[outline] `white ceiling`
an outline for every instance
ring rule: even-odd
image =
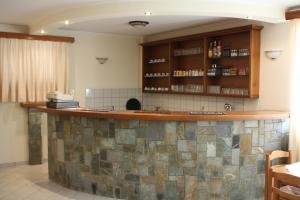
[[[150,16],[152,17],[144,16],[139,17],[133,17],[113,18],[98,20],[92,20],[88,22],[81,22],[62,27],[62,29],[69,30],[75,30],[91,32],[120,34],[131,35],[149,35],[164,32],[181,28],[194,26],[209,23],[219,21],[223,18],[210,17],[192,16]],[[150,23],[144,28],[134,28],[128,25],[128,22],[135,20],[144,20]]]
[[[14,24],[23,25],[29,25],[50,14],[56,12],[58,12],[65,9],[65,8],[83,5],[83,4],[88,3],[96,3],[102,0],[0,0],[0,23]]]
[[[152,34],[195,25],[212,22],[226,18],[244,18],[249,15],[253,16],[254,20],[277,23],[284,20],[284,13],[287,8],[300,5],[300,0],[0,0],[0,23],[9,24],[27,25],[30,29],[32,33],[36,33],[42,29],[44,29],[49,32],[54,29],[60,28],[72,30],[77,30],[95,32],[115,33],[122,34],[139,35]],[[133,20],[142,20],[150,20],[150,24],[145,30],[137,30],[133,29],[127,25],[128,21]],[[148,10],[152,11],[153,15],[149,17],[144,16],[143,13]],[[67,19],[73,23],[65,27],[62,22]]]

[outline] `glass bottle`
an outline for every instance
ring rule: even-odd
[[[213,57],[217,57],[218,53],[217,52],[217,42],[216,39],[213,43]]]
[[[210,42],[210,46],[208,52],[208,57],[211,58],[213,57],[213,44],[214,43]]]
[[[218,39],[217,46],[217,57],[221,57],[222,53],[221,41],[219,40]]]

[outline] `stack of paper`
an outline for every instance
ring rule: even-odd
[[[293,175],[295,176],[299,176],[300,178],[300,162],[296,162],[298,163],[289,164],[291,165],[286,165],[287,170]]]
[[[61,92],[56,91],[54,92],[49,92],[47,95],[47,99],[50,101],[56,102],[69,101],[73,101],[74,97],[72,95],[66,94],[61,93]]]
[[[79,104],[79,102],[75,101],[73,95],[64,94],[60,92],[56,91],[57,92],[49,92],[47,95],[48,100],[49,100],[47,103],[47,107],[50,108],[60,109],[65,108],[76,108],[80,107]]]

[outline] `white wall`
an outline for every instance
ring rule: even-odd
[[[90,33],[80,32],[76,33],[71,33],[71,35],[75,36],[75,43],[73,44],[72,61],[72,72],[74,84],[76,99],[80,101],[81,105],[85,106],[85,88],[139,88],[139,57],[140,59],[139,50],[139,38],[136,37]],[[96,57],[107,57],[108,59],[107,63],[101,65],[96,59]]]
[[[245,100],[246,109],[251,110],[281,110],[290,111],[290,75],[291,71],[290,34],[290,23],[285,23],[276,25],[272,24],[263,24],[264,28],[261,33],[261,56],[260,65],[260,96],[258,100]],[[283,49],[282,55],[276,60],[271,60],[266,57],[264,50],[277,49]]]
[[[28,160],[28,124],[27,111],[16,104],[10,103],[12,104],[0,104],[0,164],[6,163],[10,163],[26,161]]]
[[[251,23],[256,24],[260,24],[264,26],[263,30],[261,32],[261,49],[260,72],[260,97],[256,100],[244,99],[244,110],[282,110],[289,111],[290,89],[289,90],[290,70],[290,23],[274,24],[251,22],[244,20],[229,20],[221,22],[180,30],[149,36],[144,38],[145,41],[152,41],[169,38],[180,36],[187,35],[216,30],[246,25]],[[283,53],[279,59],[273,61],[267,58],[264,54],[264,50],[277,49],[283,49]]]
[[[28,119],[26,110],[20,107],[20,105],[11,103],[11,104],[0,104],[0,164],[7,163],[22,162],[28,160],[28,125],[27,123]],[[9,32],[24,32],[28,29],[23,26],[8,25],[4,24],[0,24],[0,31]]]
[[[79,101],[81,106],[85,106],[85,88],[140,88],[141,77],[140,74],[141,69],[139,64],[141,59],[140,52],[141,37],[112,34],[104,34],[75,31],[66,31],[60,30],[50,33],[56,35],[75,37],[75,42],[72,46],[70,54],[70,89],[75,89],[75,99]],[[95,57],[107,57],[108,61],[104,64],[99,64]]]

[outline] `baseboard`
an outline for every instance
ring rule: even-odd
[[[0,168],[15,167],[17,166],[28,165],[28,161],[18,161],[20,162],[5,163],[0,163]],[[48,162],[48,159],[44,159],[43,158],[42,163]]]
[[[2,163],[0,164],[0,168],[15,167],[15,166],[26,165],[28,164],[28,161],[21,161],[17,162],[7,163]]]

